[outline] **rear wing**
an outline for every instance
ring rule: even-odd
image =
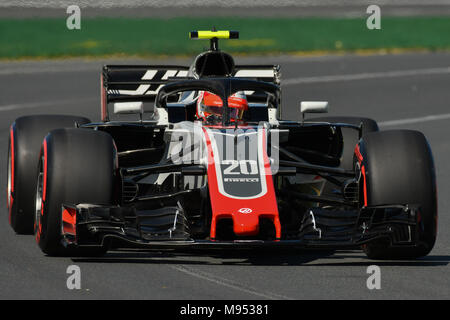
[[[102,121],[108,121],[109,117],[108,104],[115,102],[154,102],[157,94],[164,85],[170,81],[184,80],[188,78],[189,67],[185,66],[169,65],[105,65],[101,77],[101,113]],[[280,67],[277,65],[236,65],[234,69],[233,77],[269,82],[280,85]],[[246,91],[247,99],[249,103],[265,103],[267,100],[267,95],[253,91]]]
[[[280,65],[235,65],[235,71],[233,75],[234,77],[243,78],[247,78],[253,80],[270,82],[279,85],[281,80]]]
[[[156,95],[161,87],[170,80],[187,78],[189,67],[183,66],[153,65],[105,65],[101,77],[101,86],[102,120],[106,122],[109,118],[108,111],[108,104],[112,102],[142,101],[147,102],[154,102]]]

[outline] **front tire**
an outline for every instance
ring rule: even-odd
[[[35,177],[38,165],[39,154],[42,142],[46,134],[50,131],[59,128],[72,127],[90,122],[90,120],[82,117],[61,115],[31,115],[17,118],[11,126],[9,136],[7,179],[7,203],[9,214],[9,223],[15,232],[21,234],[33,234],[34,210],[34,199],[36,187]]]
[[[437,234],[437,195],[434,162],[430,147],[425,137],[421,132],[409,130],[390,130],[369,134],[362,138],[359,144],[359,148],[362,159],[361,166],[364,170],[365,176],[365,189],[366,198],[361,200],[370,206],[397,204],[414,204],[420,206],[420,218],[418,222],[416,247],[391,247],[389,241],[379,241],[368,243],[362,248],[370,259],[407,259],[416,258],[427,255],[432,249],[435,243]]]
[[[106,250],[106,247],[95,252],[82,250],[70,250],[61,244],[61,207],[63,203],[75,205],[81,203],[85,203],[105,205],[112,205],[114,201],[114,188],[116,179],[117,163],[116,151],[112,137],[104,132],[87,129],[59,129],[53,131],[45,138],[42,146],[37,180],[35,216],[36,222],[35,234],[37,243],[44,253],[54,256],[64,255],[103,254]]]

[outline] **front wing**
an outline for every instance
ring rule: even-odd
[[[377,240],[383,239],[389,241],[392,247],[414,247],[418,239],[420,207],[409,205],[366,207],[355,211],[312,208],[305,214],[300,228],[296,237],[282,238],[278,240],[251,240],[247,239],[230,241],[210,240],[195,240],[190,238],[188,233],[182,222],[186,219],[181,208],[171,207],[152,210],[139,211],[132,207],[106,206],[83,204],[74,205],[64,204],[62,208],[62,241],[64,246],[87,247],[108,246],[111,240],[118,241],[121,248],[162,249],[191,249],[234,248],[283,247],[316,248],[340,248],[356,247]]]

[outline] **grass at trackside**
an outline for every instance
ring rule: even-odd
[[[450,17],[432,17],[428,18],[412,17],[381,18],[381,30],[367,30],[365,19],[299,18],[213,18],[134,19],[130,18],[84,18],[81,22],[81,30],[70,31],[66,27],[66,19],[0,19],[0,59],[14,59],[24,57],[44,57],[126,55],[189,55],[194,54],[209,46],[208,42],[199,40],[195,41],[188,39],[188,30],[209,30],[214,26],[220,30],[240,30],[240,40],[221,40],[220,45],[221,49],[233,53],[248,53],[252,54],[324,51],[344,51],[391,49],[417,49],[440,50],[450,49]]]

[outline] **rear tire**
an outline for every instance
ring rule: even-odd
[[[107,248],[101,248],[97,250],[72,250],[64,247],[61,243],[61,205],[65,203],[75,205],[81,203],[112,205],[114,201],[114,191],[117,167],[116,152],[112,137],[107,133],[90,129],[59,129],[51,132],[46,137],[41,148],[40,167],[38,172],[35,215],[36,223],[35,233],[37,242],[44,253],[54,256],[67,255],[100,255],[106,252]]]
[[[334,123],[343,123],[350,124],[358,126],[362,124],[362,136],[364,137],[366,134],[379,131],[378,123],[374,120],[369,118],[355,117],[335,116],[333,117],[321,117],[309,119],[308,118],[307,122],[318,121]],[[359,140],[359,136],[357,131],[353,129],[349,128],[341,128],[342,133],[343,137],[343,149],[340,166],[339,167],[349,170],[353,170],[353,157],[355,148]]]
[[[16,233],[23,234],[33,234],[34,212],[34,199],[36,187],[35,175],[37,170],[40,148],[45,135],[50,131],[59,128],[70,127],[74,127],[78,124],[90,123],[89,119],[75,116],[55,115],[35,115],[19,117],[11,126],[10,131],[8,154],[7,201],[9,213],[9,223]]]
[[[364,245],[363,249],[370,259],[407,259],[416,258],[427,255],[434,246],[437,234],[437,195],[434,162],[430,147],[425,137],[421,132],[409,130],[390,130],[376,133],[371,133],[362,138],[359,145],[362,158],[361,166],[365,168],[366,194],[366,201],[368,206],[396,204],[416,204],[420,206],[420,222],[416,247],[395,248],[391,247],[389,241],[378,241]]]

